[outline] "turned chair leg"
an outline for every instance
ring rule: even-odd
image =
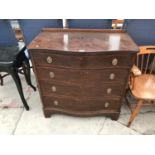
[[[29,107],[24,97],[22,86],[21,81],[19,77],[18,72],[17,70],[13,69],[10,73],[15,82],[17,88],[19,93],[24,106],[27,111],[29,110]]]
[[[133,109],[133,113],[131,115],[127,126],[130,127],[130,126],[134,119],[136,117],[140,110],[143,104],[143,100],[138,100],[138,102],[134,110]]]
[[[36,87],[32,85],[31,78],[31,73],[29,61],[24,61],[23,64],[22,68],[23,66],[23,70],[27,84],[32,87],[33,90],[36,91]]]

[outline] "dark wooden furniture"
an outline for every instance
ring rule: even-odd
[[[28,47],[30,52],[37,79],[44,110],[45,117],[49,117],[55,113],[62,113],[77,116],[92,116],[101,115],[110,116],[112,119],[117,120],[119,115],[123,97],[127,83],[130,70],[137,52],[138,52],[138,48],[129,36],[123,31],[114,30],[70,29],[44,29],[31,43]]]
[[[142,106],[155,106],[155,104],[149,101],[155,100],[155,75],[153,74],[152,73],[153,69],[155,66],[155,46],[142,46],[140,47],[140,51],[137,55],[137,59],[136,64],[132,67],[131,72],[129,83],[129,90],[136,99],[136,103],[135,104],[131,104],[126,100],[131,111],[131,115],[128,123],[128,127],[130,127],[131,124],[136,116],[139,112]],[[145,63],[143,62],[146,61]]]

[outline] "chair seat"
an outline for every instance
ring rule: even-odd
[[[143,99],[148,100],[146,99],[150,100],[154,100],[155,98],[155,76],[150,74],[145,74],[138,76],[132,78],[134,78],[133,81],[134,81],[133,84],[133,88],[131,88],[131,91],[134,96],[139,99]]]
[[[19,67],[19,63],[20,65],[21,63],[23,60],[24,58],[25,60],[25,52],[24,54],[25,47],[17,46],[12,46],[8,47],[0,47],[0,68],[6,67],[11,65],[15,65],[15,66]],[[15,61],[18,60],[18,62]]]
[[[9,47],[0,47],[0,64],[4,63],[7,64],[5,63],[10,63],[14,61],[16,58],[16,57],[20,51],[20,50],[18,46],[11,46]]]

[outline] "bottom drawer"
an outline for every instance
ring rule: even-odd
[[[111,99],[107,98],[101,99],[85,99],[79,98],[81,99],[75,99],[68,97],[60,97],[54,96],[50,97],[44,96],[43,99],[43,104],[45,108],[49,107],[50,108],[55,108],[71,110],[79,110],[83,111],[88,110],[86,111],[102,110],[102,109],[109,110],[118,110],[120,107],[120,99]]]

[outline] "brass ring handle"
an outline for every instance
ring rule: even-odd
[[[53,104],[54,102],[54,106],[55,104],[56,106],[60,103],[56,100],[54,100]]]
[[[53,61],[52,57],[48,56],[47,59],[47,63],[51,64]]]
[[[51,90],[52,88],[52,92],[56,92],[56,86],[52,86]]]
[[[109,77],[110,80],[114,80],[115,78],[115,74],[113,73],[111,73]]]
[[[113,89],[109,88],[107,90],[107,94],[111,94],[112,90]]]
[[[105,108],[109,107],[110,103],[109,102],[105,102],[104,106]]]
[[[112,65],[115,66],[118,64],[118,59],[116,58],[115,57],[112,61]]]
[[[54,72],[50,72],[49,74],[50,78],[54,78],[55,77],[55,73]]]

